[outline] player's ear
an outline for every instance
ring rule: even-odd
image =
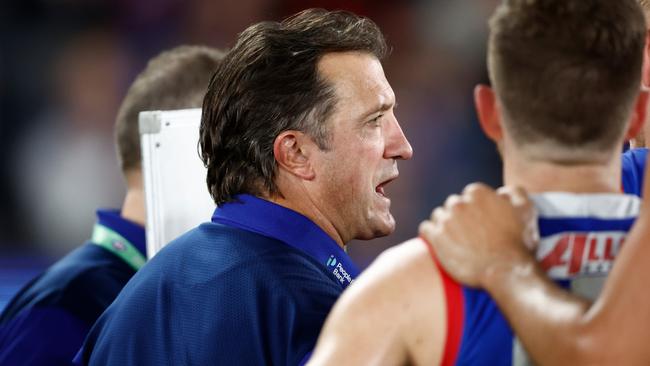
[[[648,103],[650,94],[649,95],[649,90],[645,89],[640,91],[637,97],[632,113],[630,122],[628,125],[625,138],[627,140],[636,137],[641,131],[646,120]]]
[[[300,131],[289,130],[283,132],[277,136],[274,142],[273,150],[275,159],[279,167],[300,178],[310,180],[315,177],[315,173],[309,158],[310,152],[315,144],[311,138]]]
[[[494,141],[497,142],[501,140],[503,135],[501,124],[501,116],[495,93],[490,86],[478,84],[474,90],[474,98],[479,122],[482,129],[487,136]]]

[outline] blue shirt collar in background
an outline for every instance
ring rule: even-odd
[[[235,196],[236,201],[223,204],[216,209],[212,218],[212,222],[240,228],[282,241],[288,245],[306,253],[326,267],[343,287],[347,287],[358,275],[359,271],[345,251],[328,235],[318,226],[305,216],[295,211],[257,197],[245,194]]]
[[[136,223],[128,220],[122,217],[119,210],[113,209],[101,209],[96,211],[97,219],[98,223],[116,232],[126,239],[146,258],[146,239],[144,227],[143,227]]]

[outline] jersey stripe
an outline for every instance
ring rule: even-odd
[[[425,239],[421,237],[423,243],[427,248],[431,257],[441,276],[445,294],[447,313],[447,334],[443,351],[443,355],[441,363],[442,366],[451,366],[455,365],[461,344],[462,334],[464,326],[464,305],[462,287],[450,277],[440,264],[434,252],[432,247]]]
[[[634,223],[636,216],[622,219],[600,219],[588,217],[572,218],[554,218],[540,217],[538,220],[539,235],[543,238],[561,233],[572,232],[606,232],[610,231],[627,232],[630,226]]]

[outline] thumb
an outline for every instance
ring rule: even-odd
[[[497,193],[506,199],[508,199],[515,209],[521,220],[524,225],[524,243],[529,250],[534,250],[537,246],[539,242],[539,232],[537,220],[537,212],[535,208],[534,203],[530,198],[527,192],[521,187],[504,186],[498,189]]]

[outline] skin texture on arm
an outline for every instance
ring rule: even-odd
[[[622,364],[631,365],[650,363],[650,348],[647,343],[650,336],[650,293],[647,289],[647,281],[650,277],[650,247],[647,242],[650,232],[649,195],[645,194],[644,209],[630,234],[606,282],[600,297],[592,304],[561,289],[546,277],[524,244],[531,239],[527,229],[533,220],[530,214],[532,206],[521,190],[510,190],[511,200],[482,185],[471,185],[461,195],[449,199],[444,208],[435,209],[431,222],[424,222],[420,228],[421,235],[432,244],[442,264],[451,276],[464,283],[485,288],[493,297],[533,358],[542,365],[551,364]],[[646,176],[645,191],[650,194],[650,184]]]
[[[447,332],[446,305],[440,273],[428,254],[428,249],[420,239],[413,239],[386,251],[345,291],[334,307],[324,326],[309,365],[392,365],[415,364],[431,365],[440,363]]]

